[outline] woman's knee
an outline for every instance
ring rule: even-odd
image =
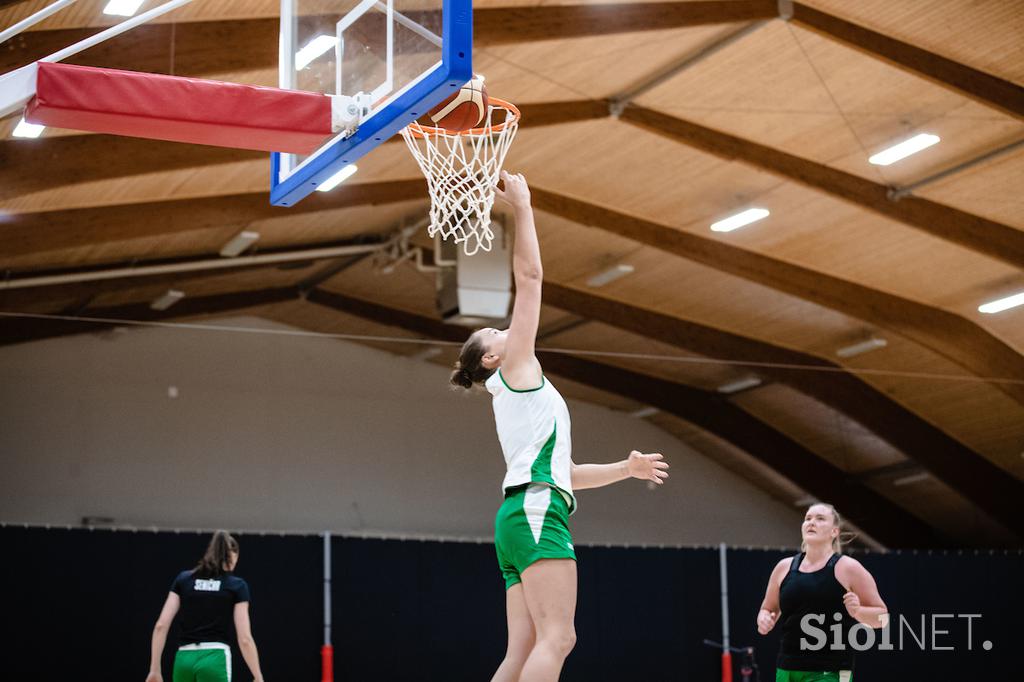
[[[574,627],[570,626],[566,628],[559,628],[546,633],[543,638],[545,644],[563,656],[567,656],[571,652],[575,645],[576,641],[576,633]]]

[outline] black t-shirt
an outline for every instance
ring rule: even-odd
[[[846,590],[835,577],[835,566],[841,556],[834,554],[821,569],[809,573],[799,572],[799,566],[805,557],[802,553],[794,557],[789,570],[780,587],[780,601],[782,638],[777,664],[778,668],[794,671],[831,671],[852,670],[854,665],[853,650],[849,643],[849,632],[857,622],[848,615],[843,600]],[[806,637],[808,644],[817,644],[818,637],[807,637],[800,627],[801,618],[811,613],[817,617],[812,626],[824,632],[826,645],[818,650],[800,650],[800,640]],[[838,637],[831,627],[836,623],[835,614],[840,614],[842,627]]]
[[[172,585],[171,591],[179,595],[181,602],[179,620],[181,628],[180,645],[208,642],[228,643],[233,621],[234,604],[250,601],[249,587],[244,580],[229,573],[207,578],[197,577],[193,569],[179,573]]]

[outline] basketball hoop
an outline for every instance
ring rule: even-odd
[[[511,103],[491,96],[485,126],[457,132],[413,122],[402,130],[402,135],[427,179],[431,203],[428,233],[432,237],[439,233],[445,238],[453,238],[456,244],[462,244],[465,255],[473,255],[479,250],[489,251],[493,240],[490,215],[501,166],[515,135],[520,117],[520,111]]]

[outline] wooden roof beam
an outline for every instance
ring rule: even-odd
[[[689,2],[566,5],[483,8],[474,11],[475,44],[481,46],[525,42],[772,19],[779,14],[776,0],[710,0]],[[111,43],[91,49],[74,62],[95,66],[161,72],[167,69],[173,30],[175,74],[196,76],[234,71],[275,68],[277,57],[278,20],[270,18],[176,23],[151,23],[139,27]],[[793,22],[1019,118],[1024,114],[1024,90],[1020,86],[800,3],[793,3]],[[40,58],[91,35],[95,28],[29,31],[15,38],[13,48],[0,57],[0,71],[7,71]],[[130,67],[125,62],[125,53],[132,54]]]
[[[544,299],[546,303],[592,321],[604,323],[632,333],[639,329],[653,339],[714,358],[728,358],[769,364],[749,369],[759,374],[788,385],[856,421],[912,459],[996,521],[1024,540],[1024,516],[1020,512],[1020,500],[1024,498],[1024,484],[980,455],[838,365],[813,355],[792,350],[723,330],[550,282],[544,282]],[[793,365],[826,370],[820,371],[793,369]]]
[[[978,376],[1024,379],[1024,358],[1016,350],[982,327],[958,315],[908,299],[705,237],[532,186],[531,191],[535,208],[587,226],[594,227],[782,292],[894,331],[949,359]],[[993,383],[1003,391],[1024,405],[1024,385],[1010,383]]]
[[[270,205],[266,192],[258,192],[75,209],[9,215],[0,224],[0,239],[4,244],[4,256],[15,256],[49,250],[195,230],[247,224],[262,219],[287,217],[295,214],[312,213],[363,205],[389,204],[402,201],[427,200],[425,181],[420,179],[342,185],[330,193],[315,193],[294,207],[281,208]]]
[[[882,543],[892,547],[945,545],[932,528],[903,509],[748,413],[710,393],[632,371],[563,354],[540,353],[546,371],[573,381],[644,403],[684,419],[747,452],[820,499],[834,500],[856,524]],[[467,336],[467,331],[433,319],[370,302],[319,289],[308,293],[307,301],[345,313],[435,339],[462,343]]]
[[[153,310],[148,302],[94,308],[80,312],[79,316],[111,321],[100,322],[44,317],[0,317],[0,346],[11,345],[77,334],[105,331],[124,323],[118,321],[147,322],[231,313],[253,307],[294,300],[300,295],[294,286],[255,291],[244,291],[182,299],[171,308],[164,311]]]
[[[483,8],[474,10],[474,41],[476,45],[485,46],[583,37],[749,21],[778,17],[776,0],[712,1],[561,5]]]
[[[842,43],[872,57],[880,59],[898,68],[929,80],[939,85],[1017,118],[1024,118],[1024,88],[1018,85],[944,57],[800,3],[793,3],[793,22],[828,38]]]
[[[265,152],[101,134],[81,134],[23,139],[0,139],[0,201],[37,191],[92,181],[132,176],[159,171],[167,171],[270,158]]]
[[[480,8],[474,11],[474,45],[481,47],[546,40],[575,38],[767,19],[777,16],[776,0],[697,0],[680,2],[560,5]],[[84,52],[69,61],[76,64],[150,72],[168,72],[172,55],[175,75],[190,76],[277,68],[280,20],[273,18],[257,18],[144,24],[121,36]],[[44,57],[94,34],[96,27],[30,31],[20,34],[0,56],[0,72],[5,72]]]
[[[850,373],[803,371],[782,367],[760,367],[758,373],[787,384],[857,421],[894,446],[917,460],[938,478],[1004,525],[1024,537],[1024,521],[1017,512],[1015,502],[1024,494],[1024,486],[971,450]],[[548,282],[545,286],[545,301],[574,315],[546,332],[548,336],[590,321],[598,321],[631,332],[641,327],[661,341],[710,356],[741,358],[752,362],[807,366],[839,370],[839,366],[820,358],[661,313]],[[89,301],[98,293],[128,286],[152,284],[162,279],[171,281],[172,275],[126,278],[112,282],[50,287],[51,292],[59,289]],[[307,291],[360,258],[340,260],[314,279],[298,284],[299,291]],[[127,317],[130,309],[143,320],[154,317],[144,304],[115,311],[115,317]],[[29,340],[36,329],[62,328],[60,322],[44,321],[25,326]],[[16,295],[5,290],[0,296],[7,306],[30,300],[31,294]],[[189,311],[198,304],[189,298],[176,306],[176,310]],[[11,338],[17,341],[22,337],[12,333]],[[63,312],[78,314],[82,311]]]
[[[898,332],[951,359],[980,376],[1024,378],[1024,359],[1012,348],[972,321],[942,310],[680,230],[537,188],[533,191],[537,208],[638,241]],[[12,215],[0,227],[6,253],[12,256],[67,247],[235,224],[285,215],[284,211],[313,212],[355,205],[385,203],[423,198],[423,180],[412,180],[346,185],[329,194],[312,197],[289,210],[269,206],[263,193]],[[1024,388],[1011,384],[997,384],[1000,388],[1024,404]]]
[[[1024,270],[1024,232],[1007,225],[918,197],[906,197],[896,202],[888,198],[891,188],[844,171],[720,131],[639,106],[629,105],[621,113],[620,120],[673,141],[729,161],[738,161],[837,198],[1016,267]]]
[[[147,173],[263,159],[268,161],[269,155],[264,152],[101,134],[80,134],[26,139],[0,139],[0,201],[37,191],[90,181],[126,177]],[[518,105],[522,114],[521,129],[573,122],[608,116],[608,105],[601,101],[577,101],[537,103]],[[402,143],[401,137],[396,135],[387,143]]]
[[[858,481],[856,477],[840,470],[756,418],[714,394],[631,371],[565,355],[543,354],[544,364],[551,373],[650,405],[686,420],[745,451],[821,499],[833,500],[850,518],[872,536],[889,546],[910,547],[944,546],[948,543],[926,524]],[[0,319],[0,344],[4,345],[109,329],[122,321],[160,321],[234,312],[255,306],[299,300],[302,292],[293,286],[256,291],[244,291],[185,299],[166,311],[154,311],[145,303],[91,309],[88,316],[109,321],[101,323],[51,319],[27,320],[15,318]],[[439,340],[463,342],[468,332],[433,319],[320,289],[304,292],[307,301],[342,312]]]
[[[727,244],[538,188],[533,193],[537,208],[585,225],[594,226],[631,239],[898,332],[953,360],[979,376],[1024,378],[1024,357],[980,326],[958,315],[835,277],[738,248]],[[123,239],[251,222],[258,219],[285,215],[285,210],[269,206],[264,192],[238,195],[14,215],[0,225],[0,237],[5,243],[5,254],[15,255]],[[344,185],[335,192],[312,197],[287,211],[312,212],[354,205],[384,203],[423,198],[422,179],[390,182]],[[996,384],[1005,392],[1024,404],[1024,389],[1018,384]]]
[[[757,368],[760,374],[789,385],[858,422],[909,456],[914,457],[938,478],[955,489],[994,519],[1024,536],[1024,522],[1013,503],[1023,495],[1024,486],[976,453],[832,362],[712,327],[567,287],[550,281],[545,286],[545,301],[573,314],[542,332],[549,337],[590,321],[598,321],[631,332],[643,328],[660,341],[713,357],[740,358],[748,361],[778,365]],[[92,297],[101,292],[139,285],[150,285],[165,278],[171,281],[172,275],[155,275],[146,277],[134,277],[104,284],[50,286],[47,290],[53,296]],[[331,265],[323,272],[299,285],[300,290],[309,290],[353,263],[355,259],[345,259]],[[6,306],[21,307],[32,300],[32,294],[3,291],[0,295]],[[789,368],[794,365],[833,371],[805,371]],[[145,269],[151,262],[135,263],[137,269]],[[47,274],[75,274],[80,269]],[[318,244],[301,248],[322,248],[327,245]]]

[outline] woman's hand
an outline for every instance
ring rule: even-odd
[[[861,608],[860,600],[857,594],[851,591],[845,593],[843,598],[844,604],[848,613],[852,618],[857,619],[857,615]]]
[[[504,170],[500,172],[500,177],[504,184],[504,191],[495,185],[495,195],[514,209],[530,207],[530,191],[523,174],[510,174]]]
[[[652,481],[661,485],[668,476],[667,470],[670,466],[663,459],[663,455],[659,453],[645,454],[635,450],[630,453],[627,463],[628,474],[633,478]]]
[[[145,682],[163,682],[162,672],[150,672],[147,676]]]
[[[776,612],[763,609],[759,612],[757,619],[757,629],[760,635],[767,635],[774,627],[777,621],[778,614]]]

